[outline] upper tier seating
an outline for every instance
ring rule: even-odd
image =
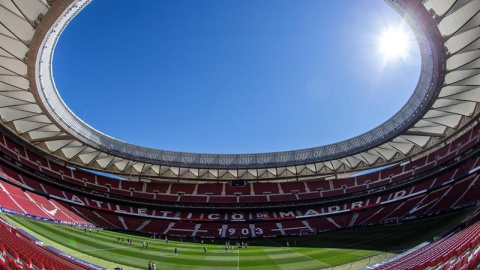
[[[123,196],[171,202],[203,203],[261,203],[305,200],[309,200],[362,192],[367,189],[378,188],[399,181],[426,171],[452,159],[456,154],[469,149],[478,142],[480,127],[475,127],[447,145],[423,157],[401,164],[394,165],[375,172],[343,179],[276,182],[256,182],[252,181],[241,187],[235,187],[227,183],[151,183],[122,181],[102,176],[78,169],[73,169],[47,160],[27,150],[2,134],[0,134],[0,142],[1,150],[15,159],[26,162],[27,166],[37,169],[49,176],[77,185],[104,192],[109,192]],[[21,182],[27,181],[38,190],[41,186],[33,184],[29,176],[18,176],[17,172],[5,166],[1,166],[0,171],[5,171],[13,180]],[[445,175],[438,178],[437,184],[453,176],[447,174],[459,175],[453,172],[449,172]],[[226,195],[237,196],[239,198],[227,197],[224,202],[221,198]]]
[[[212,195],[225,195],[224,188],[225,183],[219,183],[217,184],[197,184],[197,190],[196,194],[199,195],[203,195],[207,194]]]
[[[227,183],[209,184],[199,183],[195,184],[179,183],[152,183],[121,181],[79,170],[74,170],[70,173],[64,173],[68,168],[59,173],[50,168],[43,168],[41,172],[46,172],[58,182],[65,181],[81,188],[89,188],[92,192],[101,191],[108,195],[110,193],[117,194],[128,200],[129,198],[154,200],[158,202],[185,203],[222,204],[226,205],[238,203],[291,204],[304,200],[327,199],[333,197],[339,198],[359,194],[367,189],[376,188],[381,188],[395,181],[401,181],[404,175],[408,181],[412,171],[404,172],[409,164],[417,163],[422,167],[426,167],[428,158],[422,158],[415,161],[390,167],[381,171],[345,179],[265,183],[259,182],[248,183],[242,187],[234,187]],[[420,183],[412,184],[409,193],[419,192],[443,183],[479,166],[480,158],[474,158],[454,169],[444,170],[443,173],[436,173],[435,177],[424,177]],[[35,179],[39,177],[16,172],[19,168],[12,169],[0,164],[0,172],[9,179],[28,186],[42,193],[49,193],[63,198],[62,192],[57,189],[47,190],[51,182],[41,183]],[[478,136],[471,135],[467,136],[462,136],[451,144],[455,145],[460,140],[478,141]],[[38,207],[33,207],[33,213],[37,215],[46,211]],[[418,166],[414,166],[410,168],[419,172]],[[442,208],[442,204],[436,204],[437,206],[434,210]],[[243,195],[243,193],[257,194],[262,193],[262,195]],[[401,175],[392,176],[391,171]],[[437,163],[440,159],[436,158],[432,162]],[[25,194],[20,195],[31,201]],[[365,179],[378,179],[372,182]],[[453,152],[458,152],[458,148],[454,148]],[[439,171],[439,165],[433,172]],[[54,168],[60,169],[58,163]],[[462,195],[461,202],[465,202],[464,198]],[[438,152],[434,151],[434,155],[438,156]],[[145,192],[150,190],[156,193]],[[389,175],[386,179],[381,177]],[[40,176],[40,181],[44,181]],[[361,182],[365,184],[357,184]]]

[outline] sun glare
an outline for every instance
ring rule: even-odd
[[[399,57],[405,60],[407,57],[412,44],[411,38],[406,30],[401,27],[395,28],[389,28],[385,30],[379,38],[379,50],[386,60],[393,60],[399,58]]]

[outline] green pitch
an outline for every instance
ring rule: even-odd
[[[10,215],[1,215],[14,225],[25,230],[41,240],[47,245],[53,246],[67,253],[100,266],[112,269],[118,265],[127,269],[147,269],[147,265],[150,260],[155,262],[158,269],[207,269],[211,270],[230,269],[262,269],[267,270],[272,269],[291,270],[330,268],[334,266],[339,269],[357,268],[375,263],[393,255],[401,250],[412,247],[424,241],[428,241],[441,231],[464,218],[469,210],[432,219],[412,222],[394,226],[380,226],[342,230],[301,237],[289,238],[278,238],[255,240],[249,240],[248,248],[236,248],[236,240],[230,240],[233,249],[225,250],[225,240],[215,240],[213,244],[210,240],[205,240],[205,244],[184,241],[180,242],[171,238],[168,244],[162,240],[116,232],[100,230],[97,235],[96,229],[87,234],[83,230],[45,223]],[[142,247],[143,240],[151,245],[148,250]],[[126,238],[133,238],[133,245],[127,245]],[[125,238],[125,243],[116,242],[119,237]],[[178,250],[178,254],[174,254],[175,246]],[[208,248],[204,254],[204,246]],[[288,241],[290,247],[285,247]]]

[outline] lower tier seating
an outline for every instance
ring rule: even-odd
[[[218,211],[214,208],[203,208],[192,209],[176,207],[165,209],[160,206],[136,204],[127,200],[112,201],[107,197],[96,197],[92,194],[78,193],[71,190],[61,190],[57,187],[46,183],[40,185],[41,191],[37,194],[34,189],[28,190],[30,179],[23,184],[0,175],[0,206],[18,212],[62,221],[96,225],[106,228],[164,234],[178,235],[188,237],[230,237],[234,238],[253,237],[268,237],[280,235],[296,235],[342,228],[383,223],[387,223],[393,220],[410,219],[425,216],[474,204],[480,199],[480,181],[475,166],[477,162],[475,158],[456,169],[446,177],[429,178],[412,186],[400,187],[391,191],[340,201],[335,201],[309,206],[290,206],[282,211],[265,208],[260,210],[234,211],[235,208]],[[294,194],[272,195],[272,197],[294,196]]]
[[[2,252],[0,261],[7,265],[7,267],[0,265],[0,267],[4,267],[4,269],[23,269],[68,270],[75,270],[90,269],[90,268],[74,261],[61,256],[46,248],[33,242],[33,241],[14,228],[10,226],[2,219],[0,219],[0,247]]]
[[[57,201],[53,199],[49,199],[34,193],[23,190],[9,183],[0,181],[0,207],[1,207],[21,213],[33,215],[40,217],[61,221],[69,223],[74,223],[87,225],[91,225],[91,224],[66,207],[61,204]]]
[[[69,215],[73,214],[86,222],[106,228],[190,237],[221,237],[230,238],[263,237],[298,235],[350,227],[387,223],[404,219],[408,220],[476,204],[480,198],[480,176],[474,172],[443,183],[439,186],[431,187],[436,180],[431,178],[427,184],[420,183],[423,189],[418,189],[414,186],[395,190],[378,195],[374,194],[361,199],[337,201],[306,207],[292,207],[284,209],[257,209],[237,211],[233,208],[229,210],[207,209],[190,209],[179,208],[165,209],[160,207],[135,205],[125,201],[110,201],[68,191],[55,191],[55,187],[44,187],[52,194],[61,194],[55,200],[51,199],[56,205]],[[22,201],[12,200],[7,196],[1,196],[0,203],[13,207],[19,207]],[[36,194],[29,196],[36,201],[45,203],[46,199]],[[8,191],[18,187],[4,182],[0,182]]]
[[[480,220],[472,225],[454,234],[437,241],[397,259],[375,269],[388,270],[405,270],[428,269],[474,269],[480,262]]]

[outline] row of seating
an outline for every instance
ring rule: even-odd
[[[393,218],[401,218],[408,213],[420,216],[430,213],[467,204],[478,199],[479,194],[476,175],[470,175],[452,185],[447,185],[424,196],[418,196],[401,201],[401,204],[390,204],[384,205],[380,208],[374,208],[363,209],[354,213],[349,213],[338,220],[338,215],[330,218],[311,218],[302,221],[302,225],[290,227],[284,227],[283,221],[275,222],[264,222],[259,227],[262,232],[268,232],[267,236],[301,234],[305,232],[329,230],[339,228],[380,223]],[[140,207],[131,205],[126,201],[122,204],[104,203],[110,207],[96,212],[88,209],[89,215],[81,215],[79,211],[67,204],[57,203],[57,209],[64,205],[64,210],[56,212],[63,213],[67,212],[81,220],[105,227],[128,230],[140,230],[145,231],[155,224],[154,219],[142,218],[133,222],[131,217],[118,213],[108,220],[102,218],[105,214],[105,210],[109,211],[122,210],[128,212],[138,213]],[[5,182],[1,186],[6,195],[2,196],[4,207],[18,210],[22,212],[44,216],[48,211],[44,206],[49,202],[45,198],[34,193],[22,190]],[[401,191],[402,196],[414,194],[443,184],[476,169],[478,158],[474,158],[460,166],[435,178],[431,178]],[[219,230],[226,230],[231,228],[208,224],[197,224],[190,225],[190,230],[181,227],[185,222],[167,222],[167,227],[161,228],[161,232],[176,234],[180,231],[185,236],[193,236],[216,237]],[[35,185],[45,193],[52,194],[67,200],[71,200],[74,193],[43,184],[17,173],[14,177],[4,175],[6,179],[11,180],[15,183]],[[200,212],[173,211],[170,217],[179,217],[183,219],[204,219],[207,214]],[[377,197],[373,193],[363,201],[362,205],[366,206],[368,201],[380,203],[390,200],[396,194],[392,193]],[[87,198],[77,194],[77,198],[85,202],[90,208],[99,207],[92,198]],[[239,231],[247,232],[246,237],[254,237],[256,226],[252,229],[248,223],[248,226]],[[153,216],[158,209],[151,208],[144,211]],[[39,207],[35,200],[42,201],[43,198],[43,207]],[[318,225],[309,226],[308,222]],[[29,210],[22,209],[23,204]],[[275,216],[272,212],[266,216]],[[205,230],[205,226],[213,227]],[[314,211],[322,212],[321,208]],[[443,196],[449,194],[454,196]]]
[[[427,177],[422,181],[405,187],[404,194],[405,195],[413,194],[422,190],[425,190],[449,181],[471,171],[478,167],[479,158],[474,158],[459,166],[454,166],[451,170],[443,169],[441,174],[437,174],[436,177]],[[67,199],[71,199],[71,195],[67,196],[65,195],[66,189],[61,192],[55,187],[44,184],[40,184],[36,181],[22,176],[23,181],[26,185],[38,190],[40,189],[43,192]],[[227,200],[231,197],[225,196],[223,197],[224,201],[218,201],[227,204],[231,202]],[[128,202],[130,197],[125,197],[124,200]],[[396,189],[400,188],[397,185]],[[216,201],[209,201],[210,203]],[[372,196],[371,194],[368,196]]]
[[[81,207],[65,204],[65,207],[71,207],[86,217],[96,216],[97,224],[104,224],[104,227],[111,227],[119,229],[141,228],[145,231],[154,232],[161,234],[209,238],[214,237],[243,238],[288,235],[297,235],[360,225],[359,218],[354,216],[362,215],[363,211],[351,213],[333,215],[327,218],[319,217],[301,220],[284,220],[276,222],[240,223],[205,223],[175,222],[122,215]],[[396,263],[390,268],[380,268],[383,269],[420,269],[418,265],[423,269],[427,266],[432,267],[439,265],[444,269],[461,269],[454,266],[463,265],[473,265],[478,262],[478,249],[474,253],[475,247],[468,243],[473,243],[478,246],[480,239],[480,224],[476,223],[477,230],[470,234],[463,234],[465,237],[448,238],[457,240],[448,241],[447,249],[445,245],[427,249],[428,251],[406,261],[401,261],[399,265],[406,265],[408,268],[398,268]],[[393,216],[400,217],[408,213],[412,215],[411,208],[420,208],[426,204],[419,203],[429,201],[428,197],[436,197],[447,202],[456,203],[458,191],[463,191],[464,196],[471,191],[473,199],[478,199],[479,186],[475,184],[478,176],[473,174],[449,187],[440,189],[439,194],[433,193],[421,197],[417,197],[407,201],[394,204],[393,211],[382,209]],[[7,248],[8,253],[23,265],[35,265],[42,269],[44,262],[49,260],[45,257],[39,256],[35,251],[19,253],[14,249]],[[0,231],[1,236],[7,235],[4,239],[9,243],[17,243],[9,237],[4,231]],[[46,269],[66,269],[57,263],[55,268],[44,267]],[[472,239],[467,237],[472,234],[477,236]],[[431,210],[422,210],[423,213]],[[404,207],[407,203],[410,207]],[[388,218],[383,215],[383,219]],[[3,247],[6,243],[2,242]],[[6,227],[2,226],[0,230]]]
[[[479,262],[480,242],[480,221],[479,221],[459,232],[428,245],[380,267],[375,268],[381,270],[390,270],[388,269],[403,270],[430,269],[475,269]]]
[[[253,201],[258,202],[279,201],[288,199],[297,200],[333,196],[385,185],[429,169],[450,159],[458,153],[466,150],[478,141],[480,124],[449,144],[425,156],[404,164],[398,164],[379,171],[344,179],[280,182],[270,183],[251,181],[244,187],[234,187],[227,183],[154,183],[123,181],[60,165],[37,155],[27,150],[4,135],[0,133],[0,150],[24,164],[55,178],[64,180],[74,184],[106,192],[110,192],[125,196],[131,196],[169,201],[198,202],[207,202],[219,200],[217,196],[223,197],[228,196],[227,200],[233,202]],[[10,174],[15,179],[14,172]],[[192,195],[190,196],[178,196],[180,195]]]
[[[217,211],[210,209],[164,209],[159,207],[130,204],[126,201],[122,203],[103,200],[65,191],[54,191],[53,186],[47,189],[53,193],[58,194],[63,201],[59,203],[85,220],[102,227],[115,229],[174,235],[179,235],[187,237],[230,237],[228,232],[232,232],[231,237],[257,237],[287,235],[296,235],[304,233],[317,232],[349,227],[363,226],[388,222],[392,220],[410,219],[438,213],[474,204],[478,201],[480,192],[479,176],[475,173],[469,174],[464,173],[453,182],[448,179],[442,179],[436,178],[419,184],[424,188],[420,191],[416,186],[377,195],[373,194],[360,200],[347,200],[316,206],[306,209],[293,208],[284,210],[264,209],[245,211],[234,210],[226,211]],[[317,216],[311,216],[317,213],[329,213],[329,215]],[[73,201],[82,205],[71,205],[65,201]]]
[[[67,208],[58,210],[62,205],[54,202],[56,200],[50,200],[31,192],[26,192],[17,187],[0,183],[0,187],[5,194],[2,198],[1,206],[20,212],[66,221],[75,222],[85,222],[85,219],[78,216]],[[479,162],[479,158],[473,158],[466,162],[449,170],[444,170],[436,177],[429,178],[413,185],[402,191],[402,196],[413,194],[442,184],[476,169]],[[27,186],[43,193],[51,194],[63,199],[70,200],[75,192],[60,189],[57,187],[40,183],[24,174],[20,174],[10,169],[6,166],[0,166],[0,172],[6,179],[18,184]],[[426,209],[433,210],[440,210],[448,208],[451,204],[445,200],[440,200],[440,203],[433,204],[434,208],[426,207],[432,203],[428,198],[438,198],[436,194],[447,190],[445,187],[422,199],[420,202],[418,198],[408,199],[400,209],[404,208],[413,203],[419,202],[424,214]],[[463,186],[455,193],[459,199],[455,201],[457,205],[462,205],[472,201],[474,195],[471,191],[476,179],[467,186],[466,181],[460,181]],[[378,211],[373,213],[363,220],[363,214],[357,217],[366,224],[372,223],[377,223],[389,217],[394,209],[392,205],[387,205],[385,211]],[[117,209],[126,209],[135,212],[140,207],[131,207],[127,197],[123,205],[116,204]],[[388,197],[384,195],[379,199],[375,198],[373,194],[370,195],[372,202],[374,198],[377,203],[390,199],[393,195],[393,191]],[[229,196],[218,196],[224,199],[222,203],[233,203],[236,201],[228,201]],[[115,209],[115,204],[109,204],[110,210]],[[84,200],[91,208],[96,206],[89,204],[87,198]],[[185,213],[179,212],[180,217]],[[284,194],[279,196],[288,196],[288,194]],[[75,217],[75,221],[70,217]],[[449,188],[446,193],[450,192]]]
[[[354,193],[347,193],[346,190],[329,190],[322,192],[287,194],[276,194],[265,196],[252,195],[248,196],[205,196],[185,195],[181,196],[161,194],[152,194],[122,191],[122,196],[127,198],[134,197],[166,202],[185,203],[220,203],[224,204],[245,203],[258,203],[293,202],[297,201],[328,198],[334,195],[338,195],[347,196]],[[45,189],[46,185],[43,184],[24,173],[21,174],[5,166],[0,165],[0,172],[10,180],[24,184],[38,191],[48,193],[53,193]],[[477,158],[469,161],[467,165],[463,165],[457,170],[445,170],[440,174],[437,173],[437,177],[431,179],[435,179],[437,183],[451,179],[460,174],[473,168],[479,164],[479,159]],[[379,183],[386,185],[391,184],[389,181],[382,181],[371,184],[366,184],[367,188],[370,187],[382,188]],[[98,186],[86,184],[86,187],[91,190],[98,190]],[[56,183],[65,183],[60,179],[56,179]],[[110,195],[108,189],[100,190]],[[443,167],[438,166],[436,171],[443,170]],[[74,185],[82,189],[86,188],[82,185]],[[423,185],[428,185],[425,179]],[[400,182],[392,184],[397,185]],[[410,178],[414,179],[416,177],[410,177]],[[301,182],[305,184],[306,182]]]
[[[454,168],[404,187],[374,193],[357,200],[347,198],[333,202],[340,208],[329,215],[308,217],[305,209],[292,207],[293,214],[279,218],[279,210],[265,209],[266,213],[232,210],[219,212],[206,208],[188,211],[185,207],[166,210],[157,206],[144,207],[128,201],[129,196],[141,194],[149,199],[150,194],[146,190],[150,183],[117,182],[119,192],[127,198],[124,202],[113,201],[107,197],[99,203],[99,198],[90,196],[70,190],[62,190],[57,186],[34,179],[18,170],[13,170],[6,166],[1,167],[0,173],[6,181],[0,181],[0,205],[27,213],[53,218],[64,219],[73,215],[78,220],[110,228],[192,237],[250,238],[295,235],[389,222],[389,220],[407,219],[428,215],[474,203],[479,199],[480,187],[477,173],[479,158],[472,158]],[[385,266],[380,269],[423,269],[427,267],[434,269],[470,269],[469,266],[478,264],[480,225],[476,224],[458,233],[410,254]],[[386,176],[384,170],[369,175],[378,175],[377,182],[359,184],[359,178],[354,177],[354,186],[344,188],[334,181],[292,182],[302,184],[306,191],[316,182],[328,183],[329,190],[319,192],[320,196],[330,197],[328,192],[344,194],[351,188],[381,187],[442,164],[478,141],[478,137],[470,132],[465,144],[456,147],[454,143],[441,149],[444,155],[439,158],[432,158],[431,154],[417,161],[424,166],[417,167],[407,164],[395,166],[387,171],[396,173]],[[8,227],[0,226],[0,245],[5,247],[5,261],[14,263],[10,266],[4,266],[0,261],[0,268],[15,269],[20,265],[40,269],[83,269],[81,265],[61,260],[31,242],[24,243],[26,238],[16,234],[12,237],[1,230]],[[156,196],[175,196],[179,202],[193,200],[204,197],[200,202],[210,203],[221,197],[224,203],[238,203],[243,196],[226,196],[226,184],[213,184],[223,191],[215,196],[197,196],[209,184],[187,184],[192,191],[186,195],[180,196],[167,193],[179,192],[177,184],[169,183],[165,193],[151,193],[154,199],[162,198]],[[283,187],[286,183],[261,183],[257,185],[271,185],[274,192],[278,187],[278,193],[269,195],[247,195],[254,198],[265,197],[267,201],[295,201],[309,192],[284,192]],[[94,190],[112,191],[114,188],[99,189],[99,176],[83,172],[90,177],[94,175],[93,182],[78,180],[75,169],[71,174],[72,181],[82,182],[76,186],[90,188]],[[66,168],[46,161],[47,168],[39,165],[39,170],[57,179],[65,179],[69,177],[59,171]],[[23,185],[64,200],[48,199],[34,192],[26,191],[18,187]],[[332,203],[314,206],[310,210],[324,214]],[[74,195],[84,206],[67,203]],[[142,185],[141,192],[130,192],[131,185]],[[232,223],[233,215],[241,215],[246,218]],[[29,152],[25,150],[17,152],[17,158],[23,154],[27,156]],[[250,183],[250,192],[257,187]],[[353,203],[360,203],[361,207],[354,207]],[[249,188],[243,187],[246,193]],[[214,218],[209,214],[216,214]]]
[[[310,234],[316,232],[338,229],[333,223],[324,218],[316,218],[307,220],[288,220],[273,222],[265,222],[267,221],[253,223],[241,222],[228,223],[212,222],[192,222],[174,221],[159,219],[151,219],[143,217],[129,216],[95,210],[77,206],[71,206],[80,212],[86,218],[106,228],[122,230],[133,230],[164,235],[187,237],[214,238],[256,238],[282,236],[293,235]]]
[[[63,270],[69,270],[76,269],[74,270],[90,269],[90,268],[53,252],[42,246],[35,243],[19,231],[7,224],[5,220],[0,219],[0,235],[2,236],[0,239],[0,246],[4,252],[2,254],[2,258],[13,258],[17,266],[21,265],[21,269],[30,269]]]
[[[23,213],[54,220],[62,221],[68,223],[73,223],[87,225],[92,225],[64,206],[54,199],[48,199],[32,192],[24,191],[20,188],[6,182],[0,182],[0,206],[20,213]]]
[[[19,266],[15,261],[15,260],[10,257],[11,256],[7,256],[3,259],[6,261],[3,261],[0,257],[0,270],[33,270],[32,268],[28,266],[24,267]]]

